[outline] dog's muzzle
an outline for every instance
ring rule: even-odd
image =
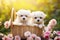
[[[22,19],[25,20],[25,18]]]
[[[36,20],[39,22],[41,20]]]

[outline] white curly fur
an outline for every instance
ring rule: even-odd
[[[21,25],[25,24],[28,25],[28,21],[30,20],[30,10],[21,9],[21,11],[20,9],[17,13],[16,12],[17,16],[14,22],[12,23],[16,25]]]
[[[39,11],[34,11],[36,12],[32,12],[31,16],[32,16],[31,20],[31,24],[30,22],[31,26],[39,26],[39,28],[41,28],[46,25],[44,25],[44,20],[46,16],[47,15],[43,13],[45,12]]]

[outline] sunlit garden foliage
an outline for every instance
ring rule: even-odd
[[[11,10],[12,7],[13,9],[13,6],[16,10],[17,11],[20,9],[28,9],[32,11],[37,11],[35,10],[39,11],[38,10],[45,12],[47,16],[45,20],[45,25],[47,25],[50,19],[55,18],[57,21],[58,22],[55,28],[53,29],[56,30],[60,30],[60,0],[0,0],[0,32],[4,33],[5,34],[10,31],[9,29],[5,29],[4,26],[4,22],[8,20],[9,20],[11,12],[10,14]]]

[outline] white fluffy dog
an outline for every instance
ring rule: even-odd
[[[39,11],[34,11],[36,12],[32,12],[32,18],[31,23],[32,21],[31,25],[34,26],[39,26],[37,27],[42,28],[44,25],[44,20],[46,16],[44,13],[45,12]]]
[[[12,23],[16,25],[28,24],[28,22],[30,18],[30,10],[26,10],[22,9],[20,10],[16,13],[17,15],[17,16],[14,22]]]

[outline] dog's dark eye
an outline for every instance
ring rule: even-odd
[[[34,18],[37,19],[37,17]]]
[[[39,18],[42,19],[42,17]]]
[[[26,15],[25,15],[26,17],[28,16]]]
[[[21,17],[23,16],[22,14]]]

